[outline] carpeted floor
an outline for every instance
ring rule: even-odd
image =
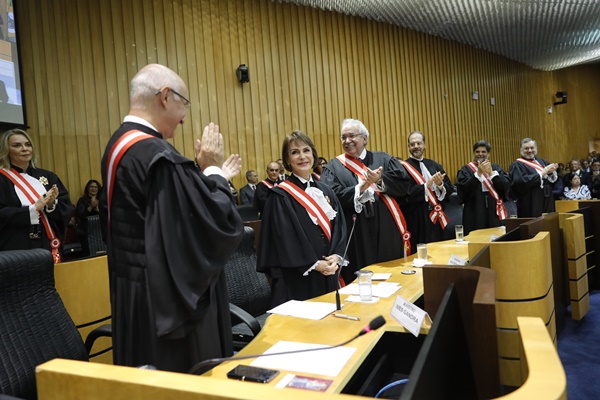
[[[567,391],[569,400],[600,399],[600,291],[592,291],[590,295],[590,310],[581,321],[574,321],[568,316],[566,320],[566,325],[558,340],[558,352],[567,376]]]

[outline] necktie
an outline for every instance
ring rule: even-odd
[[[255,191],[256,189],[255,185],[251,185],[252,190]]]

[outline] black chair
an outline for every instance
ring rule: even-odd
[[[36,390],[35,369],[38,365],[55,358],[63,358],[88,361],[88,352],[76,327],[65,308],[61,299],[55,288],[53,258],[49,251],[42,249],[29,250],[9,251],[0,252],[0,399],[9,399],[16,398],[33,399],[37,397]],[[99,336],[110,336],[105,333]],[[90,349],[93,343],[89,342]]]
[[[256,263],[257,259],[254,247],[254,230],[250,227],[245,226],[243,239],[227,263],[225,269],[232,319],[232,327],[234,350],[240,350],[258,334],[268,316],[265,312],[270,309],[271,295],[271,289],[267,277],[262,273],[256,272]]]
[[[442,240],[447,240],[455,238],[455,225],[459,225],[462,224],[463,214],[463,207],[460,203],[460,199],[456,191],[449,196],[449,201],[444,203],[444,211],[448,218],[448,224],[443,231],[442,236]]]
[[[257,211],[255,210],[253,205],[238,205],[237,209],[243,221],[250,221],[259,220],[260,218]]]
[[[101,222],[98,214],[93,216],[87,216],[87,235],[89,250],[89,256],[94,256],[99,255],[106,254],[106,245],[102,237]]]

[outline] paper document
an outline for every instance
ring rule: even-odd
[[[293,371],[334,377],[338,375],[344,366],[357,349],[350,347],[342,347],[330,348],[326,345],[283,341],[279,341],[265,352],[264,354],[276,353],[290,351],[316,349],[324,349],[316,351],[305,351],[300,353],[288,354],[278,356],[260,357],[253,361],[250,365],[272,369]]]
[[[317,302],[310,302],[291,300],[267,311],[267,313],[291,316],[315,320],[319,320],[336,310],[336,305],[333,303]]]
[[[372,286],[372,296],[378,297],[387,298],[391,296],[398,291],[401,287],[399,283],[393,282],[382,282]],[[340,294],[349,295],[359,295],[359,289],[358,284],[352,283],[339,290]]]
[[[371,279],[373,280],[371,281],[384,281],[390,278],[392,274],[390,273],[374,273]]]

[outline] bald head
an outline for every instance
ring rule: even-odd
[[[164,138],[172,138],[178,125],[184,123],[186,115],[186,107],[190,104],[188,100],[188,90],[182,79],[172,70],[162,65],[156,64],[149,64],[141,69],[133,78],[130,84],[130,106],[129,115],[140,117],[152,124]]]

